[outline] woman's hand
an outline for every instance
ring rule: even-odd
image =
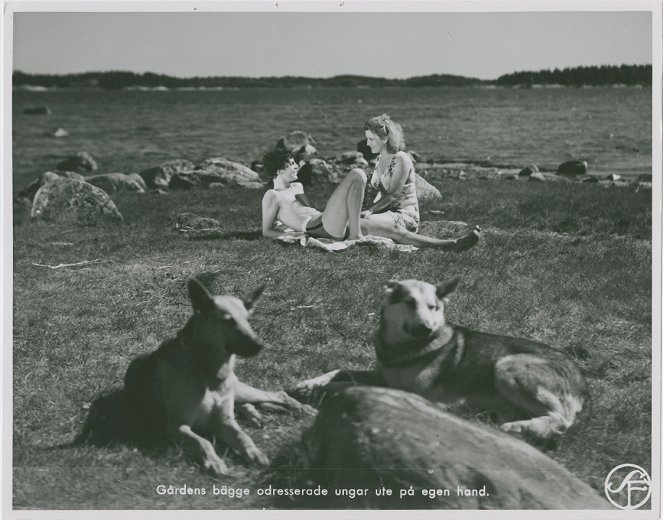
[[[361,212],[360,215],[361,218],[368,218],[373,213],[370,209]]]

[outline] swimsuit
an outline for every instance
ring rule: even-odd
[[[327,232],[323,225],[322,218],[322,212],[320,214],[312,217],[308,222],[305,227],[305,232],[310,236],[314,238],[324,238],[331,239],[337,241],[342,241],[347,240],[349,234],[349,230],[348,226],[343,237],[336,237]]]
[[[404,185],[397,197],[386,209],[376,213],[389,215],[399,227],[403,227],[409,231],[416,232],[420,221],[418,202],[416,192],[416,176],[414,167],[411,167]],[[379,190],[374,202],[375,203],[388,193],[388,188],[393,176],[393,170],[397,153],[391,160],[385,173],[381,176],[378,169],[377,163],[371,179],[371,185]]]

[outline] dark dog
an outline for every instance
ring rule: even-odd
[[[244,299],[227,296],[212,296],[197,280],[192,279],[188,286],[194,314],[184,328],[179,331],[176,338],[166,341],[154,352],[142,355],[131,362],[125,376],[125,389],[130,402],[150,421],[183,443],[201,457],[205,468],[217,474],[225,474],[229,470],[206,436],[216,436],[251,462],[261,465],[268,465],[268,459],[255,445],[249,436],[241,430],[234,417],[234,402],[245,403],[244,411],[257,420],[259,415],[251,403],[307,411],[310,407],[301,404],[283,392],[267,392],[253,388],[239,381],[234,373],[235,355],[247,357],[256,355],[263,346],[248,323],[249,311],[262,292],[263,286]]]
[[[525,433],[539,439],[550,439],[562,433],[572,425],[582,408],[585,383],[579,369],[569,357],[546,345],[529,340],[483,333],[452,325],[446,322],[444,314],[445,297],[456,289],[460,279],[456,277],[436,286],[416,280],[394,281],[386,285],[379,328],[373,336],[377,364],[373,371],[335,371],[301,383],[291,390],[291,394],[305,401],[316,400],[327,391],[354,383],[391,387],[416,393],[433,401],[451,404],[462,403],[472,407],[511,412],[525,412],[530,418],[506,422],[500,426],[504,431]]]

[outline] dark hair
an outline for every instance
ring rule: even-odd
[[[278,172],[286,167],[292,156],[289,150],[280,148],[276,148],[266,153],[263,157],[263,163],[266,173],[272,178],[276,177]]]
[[[404,150],[405,146],[403,130],[399,124],[391,120],[391,118],[386,114],[381,115],[370,119],[364,124],[364,130],[368,130],[379,136],[381,138],[387,138],[386,145],[388,152],[393,153]]]

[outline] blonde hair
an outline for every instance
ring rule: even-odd
[[[386,114],[382,114],[382,115],[371,118],[364,125],[364,130],[368,130],[374,133],[383,139],[387,137],[386,146],[388,153],[395,153],[405,149],[404,134],[401,125],[391,120],[390,116]]]

